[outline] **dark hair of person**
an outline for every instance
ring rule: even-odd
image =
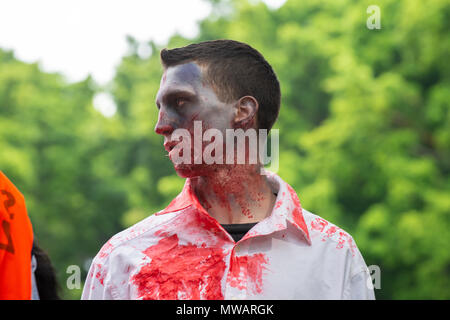
[[[50,259],[47,253],[39,247],[36,240],[33,241],[32,254],[36,257],[37,267],[35,273],[36,284],[38,291],[40,300],[60,300],[59,292],[60,288],[58,284],[55,272]]]
[[[259,108],[257,116],[257,128],[270,130],[277,119],[280,107],[281,98],[280,85],[276,75],[271,66],[259,52],[247,44],[232,40],[212,40],[188,45],[184,47],[170,49],[163,49],[160,54],[162,64],[165,69],[169,67],[190,62],[195,62],[205,68],[203,74],[206,81],[214,90],[221,101],[228,103],[248,95],[252,96],[259,102]]]

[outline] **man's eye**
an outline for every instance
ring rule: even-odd
[[[184,98],[177,98],[175,101],[176,106],[179,107],[180,107],[186,104],[187,102],[188,101]]]

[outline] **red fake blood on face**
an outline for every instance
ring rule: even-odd
[[[208,248],[204,244],[200,247],[191,244],[183,245],[179,245],[177,234],[162,239],[155,245],[148,248],[144,252],[147,256],[151,258],[151,262],[143,266],[139,272],[133,278],[133,282],[138,288],[139,296],[146,300],[159,299],[163,300],[184,299],[190,299],[194,300],[203,299],[211,299],[218,300],[224,298],[221,289],[221,282],[225,269],[224,254],[221,248]]]
[[[268,261],[265,255],[260,253],[249,256],[244,256],[236,257],[232,258],[231,262],[230,271],[228,275],[227,280],[230,286],[237,288],[241,290],[245,289],[249,287],[252,288],[254,293],[261,293],[262,291],[263,283],[262,278],[263,272],[266,268],[266,265]]]

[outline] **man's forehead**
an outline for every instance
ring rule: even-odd
[[[202,75],[201,68],[197,64],[193,62],[182,64],[170,67],[166,69],[163,75],[161,82],[161,86],[170,84],[187,85],[191,85],[195,86],[197,83],[201,82]]]

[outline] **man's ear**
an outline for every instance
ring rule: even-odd
[[[256,117],[259,107],[258,101],[252,96],[245,96],[240,98],[237,102],[235,106],[235,112],[234,123],[235,127],[240,128],[244,128],[246,129],[252,127],[256,127],[257,115]]]

